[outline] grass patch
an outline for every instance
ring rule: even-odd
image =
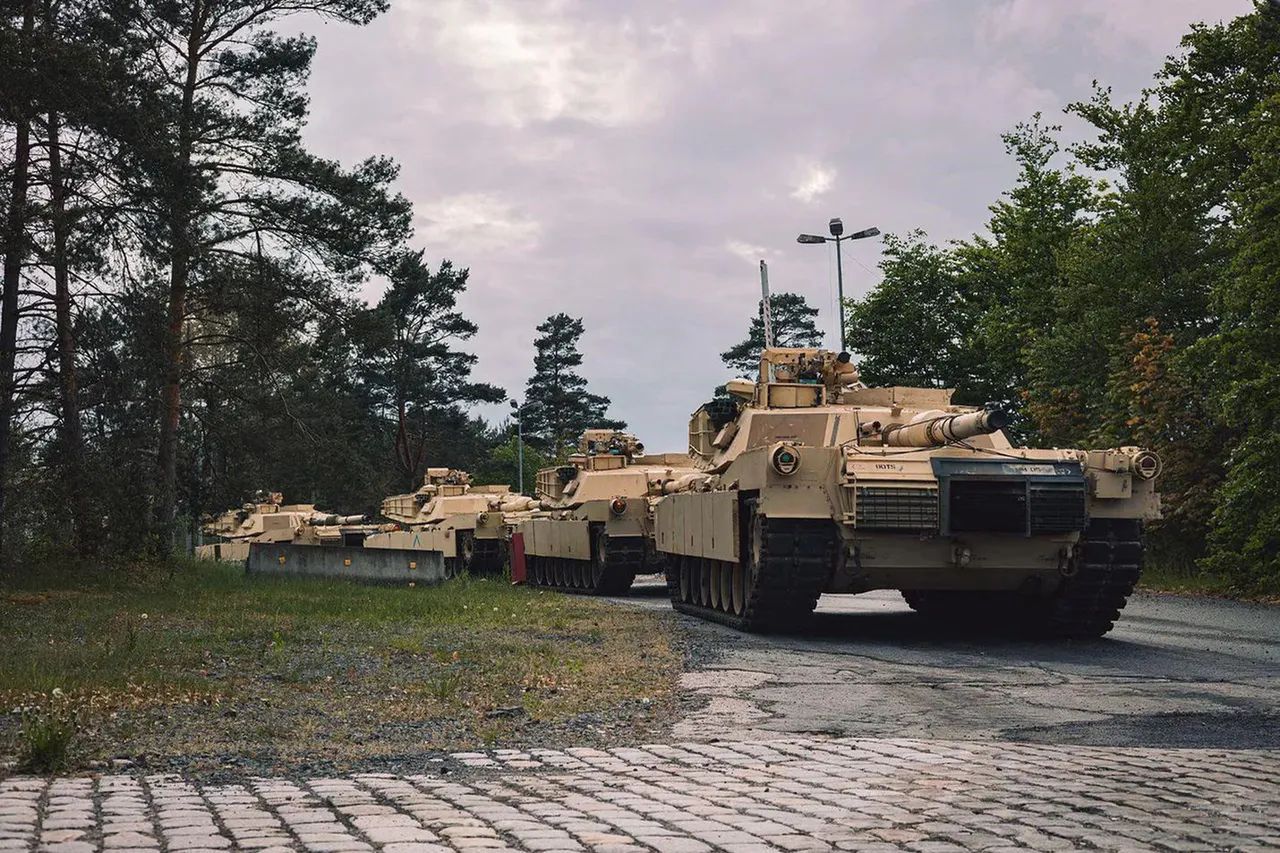
[[[1232,578],[1205,572],[1196,568],[1186,569],[1163,566],[1157,563],[1145,566],[1138,587],[1146,592],[1163,592],[1187,595],[1198,595],[1268,603],[1280,603],[1280,579],[1245,588]]]
[[[327,768],[355,767],[390,758],[487,744],[580,743],[655,735],[674,711],[673,688],[680,664],[668,617],[485,579],[466,579],[415,589],[361,586],[335,581],[248,577],[237,564],[185,563],[143,571],[64,579],[30,578],[0,589],[0,762],[16,762],[40,751],[56,759],[58,741],[71,747],[60,760],[78,765],[120,757],[162,767],[175,757],[213,767],[234,755],[264,773],[304,764]],[[52,727],[58,706],[76,710],[71,729]]]

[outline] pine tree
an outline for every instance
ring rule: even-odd
[[[784,293],[770,294],[771,322],[776,347],[819,347],[824,337],[814,322],[819,310],[809,306],[806,300],[798,294]],[[722,361],[738,374],[753,377],[759,369],[761,353],[764,347],[764,331],[761,299],[756,316],[752,318],[746,339],[721,354]]]
[[[298,298],[323,301],[326,290],[358,280],[373,257],[396,247],[409,234],[409,204],[388,189],[398,170],[390,160],[374,156],[350,171],[305,151],[301,137],[308,107],[303,87],[316,46],[313,37],[282,37],[271,28],[283,19],[303,13],[354,24],[366,24],[387,8],[386,0],[316,0],[302,4],[287,0],[180,0],[176,2],[138,4],[132,30],[153,46],[139,72],[151,84],[147,110],[139,112],[131,169],[134,196],[146,202],[150,255],[164,274],[165,317],[160,335],[159,427],[153,519],[158,547],[171,548],[175,531],[184,385],[192,358],[188,322],[207,297],[228,280],[249,281],[267,257],[280,259],[273,270],[298,286]],[[268,311],[274,306],[260,301],[251,310]]]
[[[591,428],[625,428],[625,423],[607,417],[609,398],[587,392],[587,381],[576,372],[584,360],[577,346],[584,331],[583,320],[559,313],[551,316],[536,328],[539,336],[535,339],[534,373],[527,383],[524,433],[528,441],[548,456],[561,458],[571,451],[582,431]]]
[[[359,372],[372,401],[395,432],[395,459],[407,487],[413,488],[420,480],[426,465],[461,464],[451,459],[427,459],[428,447],[447,447],[446,425],[460,418],[460,404],[503,401],[507,396],[502,389],[469,379],[477,357],[454,349],[455,343],[474,337],[478,328],[456,309],[457,298],[467,287],[468,270],[455,270],[447,259],[433,273],[423,261],[423,252],[406,252],[396,259],[390,271],[391,285],[375,308],[369,310],[359,322],[363,329]]]

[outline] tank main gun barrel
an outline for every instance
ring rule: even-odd
[[[315,513],[306,519],[306,523],[311,526],[323,526],[346,525],[362,524],[368,519],[363,515],[343,515],[319,513]]]
[[[951,415],[940,414],[903,425],[890,426],[882,433],[885,444],[890,446],[919,447],[942,446],[951,442],[993,433],[1007,426],[1011,416],[1002,409],[988,409],[981,411]]]

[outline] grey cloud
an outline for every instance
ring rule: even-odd
[[[997,136],[1038,109],[1056,119],[1063,104],[1086,96],[1095,77],[1129,98],[1143,87],[1193,19],[1247,12],[1247,0],[1205,6],[1194,2],[967,3],[583,2],[393,2],[392,12],[365,30],[319,26],[310,141],[322,153],[349,161],[377,151],[403,163],[401,188],[419,206],[419,238],[432,257],[448,257],[473,272],[463,307],[481,326],[472,348],[480,356],[479,377],[519,394],[531,367],[533,326],[558,309],[586,317],[585,375],[652,448],[681,449],[686,417],[726,375],[717,354],[740,338],[759,295],[753,246],[767,251],[774,288],[802,291],[830,319],[830,258],[822,248],[794,244],[795,233],[822,228],[830,216],[895,232],[923,226],[938,240],[964,236],[983,226],[989,205],[1014,177]],[[807,199],[796,187],[812,167],[832,173],[829,187]],[[874,277],[850,262],[847,292],[864,293]],[[875,268],[876,245],[855,246],[860,264]]]

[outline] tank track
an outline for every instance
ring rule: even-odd
[[[832,521],[825,519],[774,519],[762,518],[760,522],[762,531],[759,574],[745,598],[741,614],[733,612],[731,602],[728,608],[710,606],[682,598],[679,574],[682,560],[696,564],[698,573],[718,562],[721,571],[731,571],[734,564],[684,556],[668,555],[667,583],[673,606],[677,611],[750,632],[782,631],[798,627],[808,619],[830,578],[833,569],[836,541],[836,534]],[[741,549],[744,572],[750,572],[751,543],[745,540]],[[748,502],[746,518],[753,514],[754,502]],[[690,599],[700,591],[690,589]]]
[[[1100,638],[1112,629],[1142,573],[1144,554],[1141,520],[1132,519],[1112,519],[1094,518],[1089,521],[1078,546],[1075,573],[1063,580],[1055,595],[1045,603],[1043,633],[1053,636],[1071,638]]]
[[[903,591],[903,597],[911,608],[924,615],[949,621],[990,626],[1004,621],[1008,627],[1042,637],[1085,639],[1099,638],[1111,630],[1141,574],[1144,550],[1141,521],[1133,519],[1095,519],[1090,520],[1077,547],[1073,574],[1063,578],[1054,592],[1046,598],[1033,598],[1013,592],[939,591]]]
[[[645,542],[642,536],[606,537],[606,566],[603,574],[597,571],[598,558],[594,553],[591,561],[530,555],[526,556],[527,568],[526,585],[574,594],[591,595],[622,595],[629,590],[637,574],[643,572],[645,561]]]

